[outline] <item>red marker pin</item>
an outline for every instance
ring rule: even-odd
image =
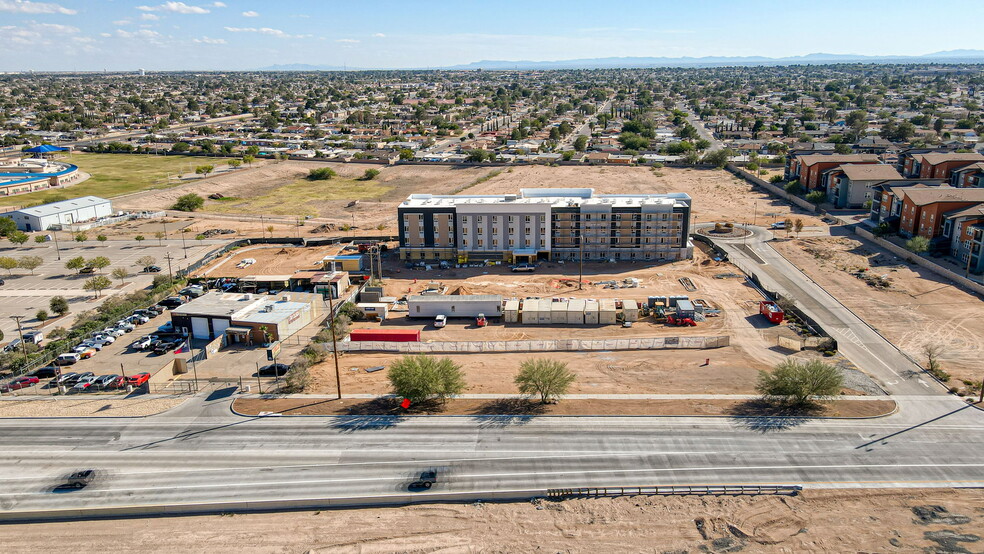
[[[405,398],[401,402],[400,406],[404,409],[408,409],[410,407],[411,403],[409,399]]]

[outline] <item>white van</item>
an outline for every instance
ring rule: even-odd
[[[25,342],[32,344],[37,344],[41,343],[44,339],[43,332],[39,331],[32,331],[24,334],[24,338]]]

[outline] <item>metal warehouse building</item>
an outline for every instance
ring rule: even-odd
[[[213,339],[223,334],[229,335],[230,342],[243,342],[264,343],[263,326],[270,335],[271,341],[284,340],[304,327],[320,314],[323,303],[322,297],[317,294],[292,292],[274,296],[249,294],[210,292],[171,311],[171,317],[174,327],[188,329],[192,337],[198,339]]]
[[[40,231],[49,230],[53,225],[56,229],[63,225],[69,225],[77,223],[111,216],[113,212],[111,202],[105,199],[93,196],[87,196],[78,198],[41,205],[0,214],[0,217],[9,217],[13,219],[21,231]]]

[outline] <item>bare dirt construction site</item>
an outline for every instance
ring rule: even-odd
[[[953,376],[948,385],[966,389],[965,379],[979,384],[984,375],[984,322],[981,299],[954,286],[930,272],[909,264],[875,245],[852,237],[813,238],[771,242],[778,251],[824,288],[834,293],[839,300],[903,351],[925,366],[927,345],[938,345],[942,347],[940,356],[943,369]]]
[[[341,247],[335,246],[284,247],[280,246],[249,246],[231,251],[218,258],[206,266],[192,273],[190,277],[220,277],[237,278],[256,275],[290,275],[299,270],[318,270],[322,268],[321,260],[326,256],[340,253]],[[254,264],[242,268],[236,267],[238,263],[246,258],[257,260]]]
[[[0,538],[8,552],[58,551],[151,553],[164,549],[175,552],[331,552],[335,553],[446,552],[963,552],[980,551],[984,514],[984,491],[933,489],[877,490],[806,490],[797,496],[723,497],[630,497],[506,503],[434,504],[401,507],[260,514],[235,514],[173,518],[44,523],[0,526]]]
[[[577,288],[577,264],[545,263],[535,274],[513,274],[504,267],[465,268],[440,271],[409,270],[392,263],[384,287],[385,294],[399,298],[434,286],[450,294],[498,294],[506,298],[620,298],[645,302],[648,296],[688,295],[720,310],[720,317],[709,317],[695,327],[672,327],[645,317],[628,329],[618,325],[589,326],[508,324],[493,320],[488,327],[478,328],[470,318],[451,318],[445,328],[434,328],[431,319],[406,318],[406,312],[392,311],[384,322],[354,322],[351,328],[421,329],[421,341],[496,341],[557,338],[621,338],[663,336],[729,336],[731,346],[698,350],[676,349],[671,350],[454,354],[448,356],[465,368],[468,394],[516,394],[513,382],[522,361],[535,357],[547,357],[565,362],[579,376],[569,392],[573,394],[753,394],[758,370],[768,370],[791,354],[777,347],[778,333],[793,333],[787,327],[771,325],[758,312],[759,293],[738,276],[738,270],[729,264],[715,261],[696,248],[695,259],[646,267],[641,264],[586,264],[583,289]],[[393,353],[353,352],[341,356],[343,392],[388,394],[389,385],[384,371],[365,372],[366,367],[387,366],[400,356]],[[334,364],[329,361],[312,367],[313,385],[308,392],[325,393],[335,392]],[[594,282],[639,278],[638,288],[611,289]],[[697,289],[689,293],[678,279],[688,277]],[[804,357],[817,354],[805,351],[794,355]],[[735,277],[718,278],[714,275],[730,275]]]

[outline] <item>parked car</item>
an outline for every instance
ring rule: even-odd
[[[118,388],[123,382],[123,376],[116,374],[111,374],[109,375],[104,375],[96,377],[95,385],[101,389]]]
[[[128,322],[134,325],[144,324],[150,321],[150,316],[143,313],[135,313],[128,317]]]
[[[94,267],[88,266],[83,268],[80,271],[81,274],[90,274],[95,273],[96,269]]]
[[[90,339],[82,342],[79,346],[95,348],[98,351],[100,351],[108,344],[94,339]]]
[[[196,286],[189,286],[179,291],[179,294],[191,297],[192,298],[196,298],[204,295],[206,291],[202,287]]]
[[[145,266],[142,270],[143,272],[148,273],[157,273],[162,271],[161,267],[154,265],[148,265],[150,266]]]
[[[177,342],[169,341],[161,341],[155,346],[154,351],[155,354],[162,355],[177,348],[178,344]]]
[[[54,364],[59,366],[70,365],[74,364],[78,362],[80,358],[77,353],[71,352],[73,353],[65,353],[61,354],[54,360]]]
[[[60,371],[58,367],[52,366],[47,366],[38,369],[30,373],[29,375],[37,377],[40,379],[50,378],[54,378],[58,375]]]
[[[22,340],[18,339],[14,339],[3,348],[3,352],[6,353],[12,352],[21,347]]]
[[[62,374],[57,378],[56,383],[60,385],[66,385],[73,384],[78,378],[80,374],[75,372],[70,372]]]
[[[12,391],[30,387],[35,385],[39,382],[39,378],[34,376],[22,376],[16,378],[9,382],[0,386],[0,392],[12,392]]]
[[[93,342],[99,342],[105,344],[111,344],[115,342],[116,338],[115,336],[107,334],[99,334],[89,340]]]
[[[81,351],[74,353],[78,354],[80,359],[88,359],[94,356],[97,352],[96,348],[91,347],[87,347]]]
[[[157,331],[164,333],[171,333],[175,332],[175,328],[173,322],[169,321],[157,327]]]
[[[117,338],[125,334],[125,330],[115,327],[107,327],[102,330],[101,334],[113,337],[113,338]]]
[[[785,220],[781,222],[777,222],[773,223],[770,225],[770,229],[777,230],[782,230],[786,228]]]
[[[73,387],[73,390],[79,391],[83,391],[87,390],[95,384],[98,379],[95,375],[90,375],[80,378]]]
[[[169,309],[173,309],[180,306],[186,302],[179,297],[174,296],[161,300],[158,304],[165,307]]]
[[[280,363],[275,363],[264,366],[259,369],[259,376],[282,376],[286,374],[289,369],[289,365]]]
[[[140,351],[144,351],[153,344],[154,340],[149,336],[145,336],[132,343],[130,346],[134,349]]]
[[[155,304],[146,309],[146,311],[151,317],[155,317],[166,311],[166,308]]]
[[[442,328],[446,326],[447,322],[447,315],[436,315],[434,322],[434,328]]]
[[[125,320],[121,320],[116,323],[116,329],[122,330],[126,333],[132,332],[135,328],[135,324]]]
[[[140,386],[144,384],[148,381],[151,376],[150,373],[138,373],[138,374],[127,376],[126,383],[128,385],[135,386]]]
[[[532,272],[536,270],[536,266],[532,264],[528,264],[524,263],[525,264],[519,264],[512,267],[511,270],[513,272]]]

